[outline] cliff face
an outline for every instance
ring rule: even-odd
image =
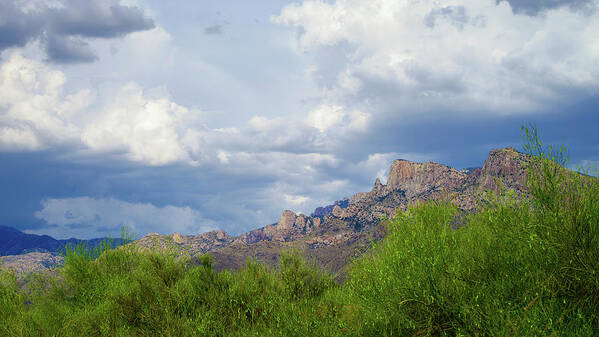
[[[252,244],[262,241],[272,241],[285,242],[292,241],[309,234],[320,227],[321,221],[320,217],[313,217],[302,214],[298,215],[288,209],[282,212],[280,221],[278,223],[266,226],[262,228],[250,231],[241,235],[234,241],[235,243]]]
[[[525,154],[520,153],[509,146],[508,148],[499,150],[493,150],[485,162],[477,182],[485,189],[493,189],[497,188],[496,178],[500,178],[505,186],[520,192],[526,192],[526,168],[530,158]]]
[[[425,163],[416,163],[403,160],[396,160],[392,165],[389,172],[388,183],[385,187],[386,191],[402,190],[407,198],[410,199],[421,197],[427,197],[427,195],[439,193],[442,189],[453,190],[465,184],[467,175],[453,168],[443,165],[431,162]]]

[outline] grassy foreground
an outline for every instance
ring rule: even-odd
[[[389,235],[351,265],[346,284],[338,285],[329,276],[308,264],[295,252],[284,253],[279,267],[272,270],[251,260],[243,270],[215,273],[208,255],[193,267],[173,254],[139,251],[132,247],[108,250],[97,256],[79,250],[69,251],[57,278],[33,274],[24,289],[13,273],[0,273],[0,336],[594,336],[599,335],[599,180],[564,170],[554,163],[565,165],[562,151],[545,150],[533,130],[526,129],[526,149],[535,156],[528,169],[530,197],[520,201],[515,195],[501,191],[488,195],[489,203],[467,217],[465,226],[452,230],[458,210],[448,202],[438,201],[415,205],[389,221]]]

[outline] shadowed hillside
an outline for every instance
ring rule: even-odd
[[[86,240],[77,239],[73,238],[64,240],[58,240],[46,235],[27,234],[13,228],[4,226],[0,226],[0,256],[15,255],[33,252],[43,252],[58,253],[67,246],[75,247],[79,244],[85,244],[90,247],[94,247],[103,243],[108,238],[101,238]],[[122,244],[121,239],[115,239],[111,241],[116,247]]]

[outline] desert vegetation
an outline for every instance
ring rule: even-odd
[[[209,254],[195,259],[173,253],[142,251],[131,245],[113,249],[88,250],[81,248],[67,250],[64,265],[54,274],[32,274],[24,281],[11,272],[0,272],[0,336],[591,336],[599,334],[599,180],[591,176],[566,170],[567,159],[565,148],[544,147],[533,127],[523,127],[526,151],[533,156],[527,171],[528,194],[524,196],[500,187],[481,196],[487,202],[466,217],[446,199],[413,205],[385,222],[389,234],[352,263],[343,284],[338,284],[325,272],[303,259],[298,251],[282,252],[280,266],[272,269],[252,260],[241,270],[214,272]]]

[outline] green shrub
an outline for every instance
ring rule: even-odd
[[[319,296],[332,287],[334,282],[332,278],[323,271],[319,270],[318,266],[315,264],[310,265],[303,259],[298,251],[282,252],[281,257],[279,276],[283,284],[285,293],[289,295],[292,300],[310,299]]]
[[[25,301],[27,300],[25,294],[21,291],[17,277],[14,272],[6,271],[0,269],[0,336],[17,336],[22,335],[23,326],[22,325]]]

